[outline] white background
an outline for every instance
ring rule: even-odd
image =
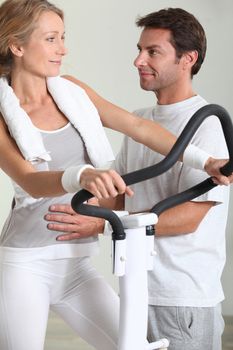
[[[211,103],[217,103],[225,107],[233,117],[233,94],[232,90],[233,80],[233,0],[225,0],[119,0],[55,0],[54,3],[64,10],[66,27],[66,45],[69,51],[63,65],[62,73],[67,73],[75,76],[86,82],[106,98],[131,111],[138,108],[152,105],[156,102],[153,93],[142,91],[139,86],[137,72],[133,65],[133,61],[137,54],[136,45],[141,31],[134,25],[137,17],[165,7],[181,7],[193,13],[200,21],[204,27],[208,41],[208,47],[206,60],[198,76],[194,78],[194,84],[196,91]],[[233,315],[233,224],[232,215],[233,199],[231,194],[231,203],[227,231],[227,262],[223,277],[223,282],[226,299],[223,305],[223,311],[225,315]],[[8,212],[12,197],[11,181],[0,171],[0,225],[1,227]],[[107,237],[101,240],[102,249],[101,254],[94,262],[110,282],[116,287],[118,283],[111,275],[110,259],[109,255],[110,241]],[[114,132],[108,132],[115,154],[119,149],[123,137]],[[210,274],[215,272],[210,265]]]

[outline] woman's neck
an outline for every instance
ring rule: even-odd
[[[37,77],[25,74],[24,75],[20,74],[12,74],[11,77],[11,84],[10,84],[16,95],[20,101],[21,104],[40,103],[42,103],[43,100],[48,97],[47,87],[45,78]]]

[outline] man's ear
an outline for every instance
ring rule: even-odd
[[[198,53],[195,49],[194,51],[190,51],[183,54],[183,68],[184,70],[189,69],[191,70],[194,65],[197,61],[198,57]]]
[[[22,47],[23,46],[18,45],[20,44],[15,43],[11,43],[9,46],[10,51],[11,49],[12,54],[18,57],[22,57],[24,53],[24,51]]]

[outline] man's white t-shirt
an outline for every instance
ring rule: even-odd
[[[155,238],[155,249],[158,255],[154,257],[154,270],[149,273],[149,305],[210,307],[214,306],[223,300],[224,296],[220,280],[225,261],[225,231],[227,218],[229,195],[229,188],[222,186],[218,186],[207,193],[195,199],[195,201],[213,201],[217,204],[211,208],[200,224],[196,232],[183,235]],[[157,203],[202,181],[208,177],[203,171],[195,170],[178,162],[165,173],[156,178],[131,186],[135,193],[133,198],[125,198],[125,209],[129,211],[144,211],[151,208]],[[198,95],[184,101],[169,105],[158,105],[154,107],[135,111],[141,117],[154,120],[176,135],[180,134],[190,118],[198,109],[208,103]],[[122,174],[128,173],[157,163],[165,157],[136,142],[126,136],[121,150],[115,162],[115,169]],[[217,158],[229,158],[220,122],[216,116],[210,116],[204,121],[195,134],[191,142]]]

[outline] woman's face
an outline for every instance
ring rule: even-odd
[[[21,55],[20,60],[17,61],[20,69],[37,76],[44,77],[55,76],[59,74],[63,56],[66,54],[66,49],[64,45],[64,24],[62,19],[55,13],[51,11],[42,13],[37,21],[36,26],[27,43],[21,46]]]

